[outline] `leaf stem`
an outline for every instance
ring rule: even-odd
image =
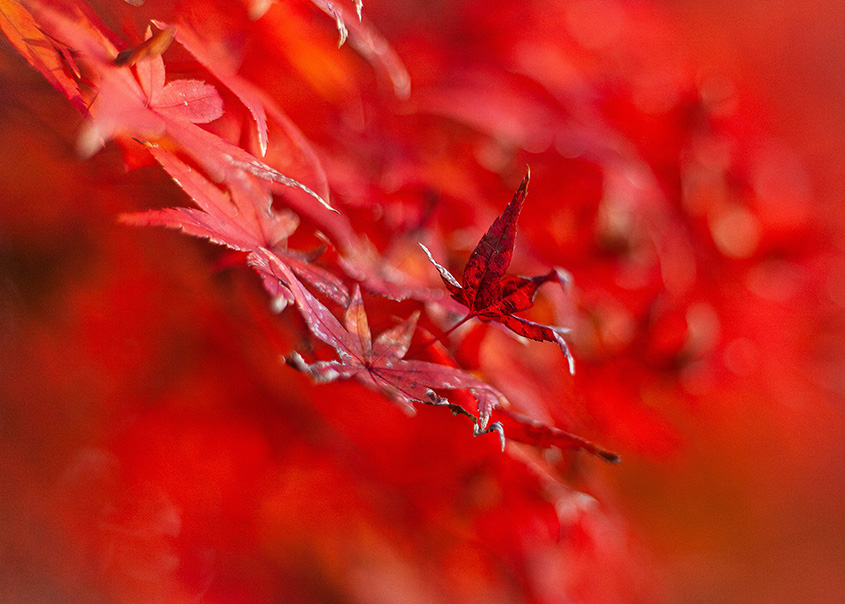
[[[470,314],[464,317],[443,333],[424,342],[415,348],[405,356],[412,356],[424,350],[436,342],[440,341],[469,320],[475,316]]]

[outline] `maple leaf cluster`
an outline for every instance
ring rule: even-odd
[[[99,400],[116,418],[110,428],[79,429],[56,454],[57,531],[73,544],[72,567],[115,601],[217,601],[646,602],[659,590],[640,545],[615,509],[603,466],[578,451],[612,463],[629,456],[661,460],[676,454],[685,437],[669,419],[678,408],[716,405],[762,386],[792,380],[801,342],[753,318],[768,314],[785,319],[777,303],[792,292],[788,266],[808,231],[788,159],[747,147],[729,93],[686,69],[646,8],[603,2],[614,27],[597,26],[587,3],[457,2],[432,6],[341,0],[86,3],[81,0],[0,0],[0,27],[17,53],[70,102],[78,120],[56,137],[87,162],[74,163],[54,215],[108,218],[98,232],[118,268],[90,270],[104,279],[99,299],[82,290],[66,304],[75,356],[45,337],[8,363],[54,367],[67,363],[84,384],[101,364],[103,393],[66,400]],[[113,224],[116,215],[123,225],[168,227],[217,246]],[[759,361],[764,341],[784,352],[779,364]],[[58,573],[59,594],[91,595]],[[22,369],[7,398],[25,401]],[[162,294],[168,274],[185,290]],[[102,319],[102,298],[116,318]]]
[[[459,367],[405,359],[415,330],[416,315],[381,336],[373,348],[359,287],[351,298],[343,277],[319,266],[306,252],[289,249],[287,243],[300,222],[295,212],[274,210],[272,183],[302,190],[330,213],[339,212],[328,204],[328,190],[322,196],[226,139],[197,127],[223,117],[223,100],[214,87],[196,79],[175,79],[167,83],[163,55],[175,40],[238,98],[254,119],[261,156],[267,149],[266,99],[235,74],[223,72],[204,51],[197,35],[188,24],[171,25],[153,20],[157,33],[148,25],[142,44],[118,51],[113,35],[84,13],[79,5],[69,4],[62,8],[35,4],[31,13],[21,8],[6,13],[13,33],[40,20],[37,38],[11,37],[37,67],[61,64],[69,77],[53,81],[71,100],[78,100],[83,79],[90,82],[90,100],[83,101],[88,120],[80,144],[87,155],[112,137],[136,142],[146,149],[191,198],[198,208],[170,208],[123,216],[125,223],[166,226],[248,254],[247,260],[259,273],[280,309],[294,302],[315,338],[336,349],[338,361],[308,365],[294,352],[290,364],[312,375],[318,383],[351,377],[382,391],[413,412],[412,402],[447,404],[435,391],[447,389],[470,390],[478,401],[474,409],[448,404],[474,420],[476,434],[495,428],[506,442],[501,423],[487,427],[495,408],[508,405],[503,394]],[[513,254],[517,221],[527,190],[527,175],[512,201],[481,240],[466,265],[461,286],[442,265],[434,263],[453,297],[468,308],[466,319],[497,320],[524,338],[558,342],[573,370],[573,360],[562,336],[564,329],[548,327],[514,315],[531,307],[540,285],[559,276],[560,270],[535,278],[504,276]],[[421,295],[377,273],[375,265],[383,262],[374,254],[362,265],[355,252],[366,245],[360,235],[347,226],[345,249],[338,250],[338,267],[347,267],[346,279],[364,273],[362,283],[377,293],[389,290],[394,298],[415,298],[420,302],[432,302],[432,293]],[[329,310],[299,282],[301,278],[333,302],[346,307],[345,326],[338,322]],[[330,3],[318,4],[336,17],[342,45],[348,35],[342,12]],[[619,458],[573,436],[567,441],[614,462]],[[313,219],[317,227],[330,231],[334,216],[324,213],[324,221]],[[198,167],[185,163],[178,154],[187,155]]]

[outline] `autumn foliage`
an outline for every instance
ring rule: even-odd
[[[669,594],[625,497],[636,495],[650,465],[671,469],[702,434],[729,429],[735,401],[763,409],[771,379],[811,400],[796,360],[806,357],[805,331],[770,330],[768,318],[790,319],[783,297],[817,301],[825,268],[818,262],[824,231],[807,218],[799,168],[785,156],[760,150],[761,126],[718,77],[704,78],[674,51],[660,16],[643,6],[604,2],[610,25],[601,28],[582,3],[460,2],[437,4],[335,1],[85,2],[81,0],[0,0],[0,27],[10,43],[3,60],[28,78],[9,98],[47,134],[14,162],[28,184],[49,157],[53,195],[4,176],[23,192],[6,236],[21,259],[43,256],[44,278],[9,277],[28,302],[8,314],[17,325],[4,348],[5,394],[17,422],[4,462],[21,475],[8,486],[36,502],[31,523],[52,535],[54,558],[8,582],[6,601],[25,601],[49,574],[46,601],[189,602],[658,602]],[[20,567],[31,568],[41,549],[23,530],[9,538]],[[61,267],[83,280],[56,286],[60,299],[45,285]],[[818,272],[796,286],[792,269],[801,262]],[[32,441],[54,443],[41,466],[25,460],[48,451]]]

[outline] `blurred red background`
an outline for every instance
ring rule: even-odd
[[[720,522],[718,514],[709,517],[702,531],[719,535],[691,561],[681,588],[681,601],[782,602],[838,602],[845,592],[845,577],[841,571],[845,556],[845,525],[842,510],[845,482],[842,422],[842,313],[838,287],[842,281],[843,193],[845,138],[845,80],[837,67],[845,58],[845,41],[837,25],[845,20],[845,7],[835,2],[716,2],[663,2],[687,50],[701,66],[712,66],[757,96],[767,132],[806,170],[813,201],[807,212],[827,233],[817,266],[826,284],[818,296],[790,309],[790,321],[816,326],[805,336],[810,363],[802,387],[784,390],[757,409],[738,408],[739,417],[733,418],[713,443],[730,458],[724,463],[734,470],[720,477],[743,493],[745,513],[733,522]],[[714,501],[705,493],[688,493],[689,500]],[[778,356],[779,350],[767,350],[765,355]],[[789,323],[771,327],[789,329]]]
[[[515,602],[834,603],[845,598],[845,443],[842,419],[845,262],[840,182],[845,175],[845,81],[838,69],[845,62],[844,11],[837,2],[662,2],[657,6],[581,0],[536,13],[549,18],[516,22],[506,4],[371,2],[363,10],[407,62],[419,104],[452,101],[432,94],[466,62],[495,74],[477,86],[489,95],[449,105],[456,122],[491,131],[512,99],[504,57],[530,56],[538,71],[554,62],[535,51],[565,28],[582,49],[572,64],[600,82],[642,83],[638,106],[621,94],[600,108],[658,173],[678,165],[681,116],[641,108],[676,102],[688,77],[726,113],[724,133],[740,149],[732,177],[748,188],[763,252],[746,256],[704,220],[690,228],[705,278],[698,293],[718,311],[717,371],[666,373],[658,361],[677,352],[675,321],[711,320],[705,307],[692,305],[654,327],[648,347],[627,358],[576,344],[586,401],[560,413],[583,423],[590,436],[623,453],[617,467],[581,458],[562,464],[572,485],[592,497],[567,496],[564,510],[543,477],[525,469],[532,462],[499,453],[493,440],[473,440],[459,420],[426,408],[410,420],[378,395],[352,385],[315,386],[277,361],[297,340],[295,328],[268,311],[266,297],[246,269],[217,269],[218,251],[175,233],[119,226],[118,213],[173,204],[180,192],[159,169],[125,170],[125,156],[114,143],[87,161],[76,156],[80,115],[3,41],[0,52],[0,493],[0,598],[9,602]],[[548,223],[561,188],[574,197],[594,186],[598,169],[536,151],[545,123],[516,123],[523,150],[503,159],[500,146],[478,146],[476,135],[435,120],[396,125],[392,100],[372,101],[379,83],[348,50],[335,52],[331,19],[295,6],[276,6],[253,32],[258,56],[264,44],[289,62],[282,67],[244,65],[250,79],[265,87],[333,160],[327,171],[360,170],[365,157],[417,152],[428,162],[421,180],[458,198],[465,190],[509,194],[488,172],[507,162],[532,164],[535,207],[526,209],[521,234],[544,262],[562,258],[589,303],[610,305],[602,287],[606,259],[592,259],[589,243]],[[377,135],[338,147],[323,123],[338,107],[361,102],[361,115],[376,106]],[[616,27],[637,38],[613,19],[627,19],[644,46],[619,50],[607,41]],[[127,28],[129,6],[102,4],[96,12]],[[399,224],[415,214],[400,192],[392,220]],[[459,231],[461,216],[438,216],[443,232]],[[637,381],[642,404],[628,401],[623,385]],[[545,71],[551,88],[572,75]],[[557,366],[538,359],[535,380]],[[355,176],[378,182],[377,166]],[[456,167],[454,149],[470,149]],[[592,212],[588,194],[579,211]],[[638,80],[639,68],[655,81]],[[705,208],[720,203],[704,195]]]

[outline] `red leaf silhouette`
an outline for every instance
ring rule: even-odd
[[[469,313],[462,322],[474,317],[482,321],[497,321],[519,335],[538,341],[552,341],[558,344],[569,362],[570,373],[574,373],[574,361],[561,334],[568,333],[566,329],[544,325],[512,315],[532,307],[539,287],[546,282],[554,280],[562,284],[568,280],[559,268],[544,275],[529,278],[505,275],[512,258],[515,241],[517,221],[526,196],[530,175],[529,170],[504,212],[493,223],[475,248],[466,265],[460,282],[444,267],[436,262],[427,248],[420,244],[430,260],[437,269],[452,298],[468,308]]]

